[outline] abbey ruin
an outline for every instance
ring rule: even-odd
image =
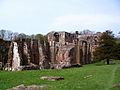
[[[40,40],[22,39],[11,41],[7,41],[0,39],[0,69],[4,70],[15,71],[25,70],[38,69],[57,69],[66,68],[70,67],[81,66],[84,64],[90,64],[93,58],[93,52],[97,46],[96,42],[98,41],[101,34],[102,33],[90,34],[78,34],[78,32],[76,32],[73,34],[66,32],[52,32],[48,34],[48,42],[47,42]]]

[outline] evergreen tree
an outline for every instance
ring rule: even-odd
[[[120,60],[120,43],[116,43],[113,48],[113,52],[112,57],[113,55],[113,59]]]
[[[116,42],[115,41],[114,34],[113,36],[112,31],[107,30],[106,32],[103,32],[98,43],[99,45],[98,49],[97,47],[96,50],[94,53],[94,60],[96,61],[100,61],[106,59],[107,60],[107,64],[109,64],[109,59],[113,58],[113,49]]]

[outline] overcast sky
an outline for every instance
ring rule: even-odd
[[[110,30],[114,31],[114,33],[118,33],[120,30],[120,0],[0,0],[0,29],[10,30],[14,32],[24,33],[29,34],[38,34],[36,33],[46,34],[51,31],[64,31],[73,32],[77,30],[80,31],[85,29],[89,29],[93,31],[100,31],[102,32],[109,29]]]

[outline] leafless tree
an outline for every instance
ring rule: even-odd
[[[2,39],[6,38],[5,37],[5,34],[6,30],[0,30],[0,34]]]
[[[88,29],[81,31],[78,33],[83,34],[94,34],[94,32]]]

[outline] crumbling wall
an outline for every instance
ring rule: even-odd
[[[58,69],[75,66],[81,66],[84,64],[90,64],[92,60],[93,56],[93,52],[97,46],[96,43],[99,39],[99,35],[96,34],[92,35],[79,35],[79,33],[72,34],[65,32],[53,32],[48,34],[48,42],[47,42],[40,40],[22,39],[11,41],[5,41],[0,39],[0,70],[2,66],[2,69],[13,71],[25,70],[38,69],[51,69],[55,68]]]
[[[51,68],[58,68],[56,69],[69,67],[76,66],[82,66],[83,64],[87,64],[91,63],[90,49],[90,45],[89,43],[88,45],[86,41],[78,41],[78,38],[77,40],[76,38],[75,43],[70,43],[66,45],[62,45],[53,41],[52,40],[50,48],[51,54]]]
[[[59,37],[55,37],[51,35],[54,33],[49,33],[48,38],[48,42],[50,43],[51,59],[51,65],[53,69],[53,67],[56,68],[61,68],[66,66],[65,63],[69,61],[69,64],[66,65],[71,66],[82,66],[84,64],[90,64],[92,60],[93,54],[93,52],[97,46],[96,43],[99,39],[99,35],[95,34],[86,35],[85,33],[85,35],[81,35],[78,33],[72,34],[65,32],[53,32],[58,34],[56,35],[59,35]],[[54,37],[54,39],[49,39],[49,36]],[[55,38],[59,39],[59,41],[54,41],[56,40]]]
[[[6,65],[8,58],[8,54],[10,43],[9,41],[5,41],[1,39],[0,40],[0,59],[1,67],[4,68],[6,67]]]
[[[33,69],[31,68],[38,69],[43,69],[50,68],[50,63],[49,65],[50,59],[50,57],[49,52],[50,54],[49,48],[49,44],[47,42],[38,40],[23,39],[19,39],[21,40],[18,40],[10,42],[1,40],[0,43],[0,62],[2,62],[2,64],[5,68],[2,69],[13,71],[17,71],[27,69]]]

